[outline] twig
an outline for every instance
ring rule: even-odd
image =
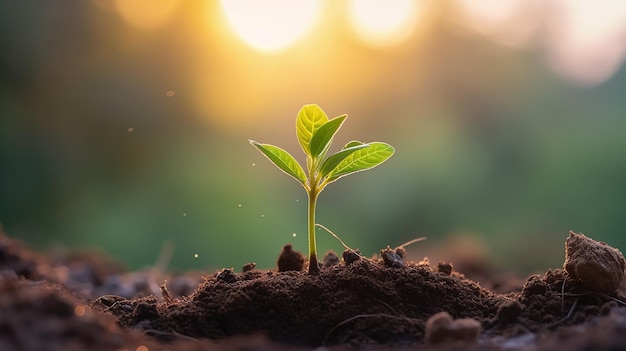
[[[398,246],[398,248],[403,248],[410,245],[420,241],[423,241],[427,239],[426,237],[419,237],[408,241]]]
[[[321,345],[325,345],[327,341],[328,337],[332,335],[332,333],[340,327],[348,323],[357,319],[364,318],[375,318],[379,317],[392,318],[399,320],[403,320],[408,322],[412,320],[408,317],[404,317],[393,315],[381,313],[376,313],[374,314],[364,314],[356,315],[345,320],[339,323],[329,330],[324,337],[322,341]]]
[[[384,302],[383,300],[377,299],[379,303],[380,303],[385,306],[390,310],[400,317],[407,318],[405,314],[401,312],[399,312],[388,304],[389,303]]]
[[[147,334],[150,334],[162,336],[174,336],[179,338],[197,342],[199,339],[188,336],[183,334],[176,331],[167,332],[154,329],[147,329],[143,331],[143,332]]]
[[[157,282],[162,274],[163,275],[172,257],[174,249],[174,246],[172,242],[167,241],[163,245],[160,253],[154,265],[148,271],[148,281],[152,294],[156,296],[161,292],[161,288]]]
[[[561,291],[561,313],[564,313],[565,307],[564,308],[565,301],[564,303],[565,297],[565,291],[566,277],[563,281]]]
[[[626,302],[622,301],[619,299],[613,297],[609,295],[604,295],[607,297],[618,303],[626,306]]]
[[[567,315],[559,320],[551,324],[546,327],[548,329],[550,329],[560,324],[566,320],[570,318],[579,300],[579,298],[576,298],[569,311]]]
[[[173,300],[167,288],[167,280],[164,280],[164,282],[161,286],[160,284],[160,290],[163,298],[166,303],[172,303]]]
[[[326,227],[318,223],[316,223],[315,226],[319,227],[325,230],[331,235],[339,241],[345,249],[349,250],[354,251],[341,240],[336,234]]]

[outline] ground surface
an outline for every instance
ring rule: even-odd
[[[347,257],[349,262],[328,256],[319,276],[299,271],[264,271],[246,267],[246,272],[219,271],[202,276],[196,272],[167,277],[155,271],[126,272],[100,254],[39,254],[0,233],[0,350],[120,350],[136,351],[159,350],[370,350],[391,349],[528,350],[626,350],[626,313],[624,288],[608,294],[591,292],[570,278],[564,270],[556,269],[515,282],[485,284],[490,290],[454,271],[451,265],[406,262],[392,250],[383,252],[380,258]],[[298,268],[299,257],[290,252],[293,263],[282,268]]]

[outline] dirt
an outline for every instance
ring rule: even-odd
[[[280,253],[276,270],[258,270],[253,263],[246,264],[240,273],[226,269],[211,273],[186,272],[178,275],[165,275],[154,270],[128,272],[105,255],[90,253],[43,254],[35,252],[0,233],[0,350],[126,350],[130,351],[173,350],[453,350],[626,350],[626,311],[623,279],[618,290],[598,293],[585,281],[559,268],[518,280],[504,282],[502,277],[495,277],[483,287],[456,270],[453,262],[406,261],[404,249],[383,249],[378,257],[367,258],[354,251],[347,251],[341,256],[331,253],[324,255],[318,275],[307,275],[304,257],[287,244]]]

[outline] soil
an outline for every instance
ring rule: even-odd
[[[406,261],[404,249],[383,249],[378,257],[366,258],[354,251],[345,252],[342,259],[332,253],[325,255],[317,275],[307,275],[303,257],[288,244],[281,253],[277,270],[259,270],[247,263],[241,273],[226,269],[204,276],[196,271],[167,276],[154,270],[128,272],[105,255],[91,252],[44,254],[32,251],[19,242],[0,233],[0,350],[121,350],[134,351],[167,350],[461,350],[626,350],[626,301],[622,262],[618,261],[621,272],[615,272],[622,283],[617,290],[597,292],[586,280],[575,279],[564,269],[554,269],[525,278],[504,281],[500,275],[481,285],[456,271],[453,263],[443,262],[432,264],[426,259],[419,262]]]

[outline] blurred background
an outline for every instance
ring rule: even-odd
[[[626,250],[626,68],[626,2],[602,0],[378,1],[126,0],[0,1],[0,222],[5,233],[42,249],[56,245],[101,248],[134,269],[153,264],[166,248],[173,248],[170,269],[212,269],[256,262],[258,267],[271,268],[285,242],[306,253],[306,194],[296,182],[280,172],[246,141],[250,139],[279,145],[304,162],[295,134],[295,117],[302,104],[318,103],[331,118],[346,113],[349,119],[335,139],[335,148],[352,139],[387,142],[396,147],[396,155],[379,168],[334,182],[320,197],[317,220],[367,255],[423,235],[429,240],[409,247],[418,259],[436,244],[445,259],[447,248],[463,253],[484,252],[501,268],[524,272],[562,266],[563,243],[570,229]],[[342,251],[340,244],[324,232],[318,232],[318,248]]]

